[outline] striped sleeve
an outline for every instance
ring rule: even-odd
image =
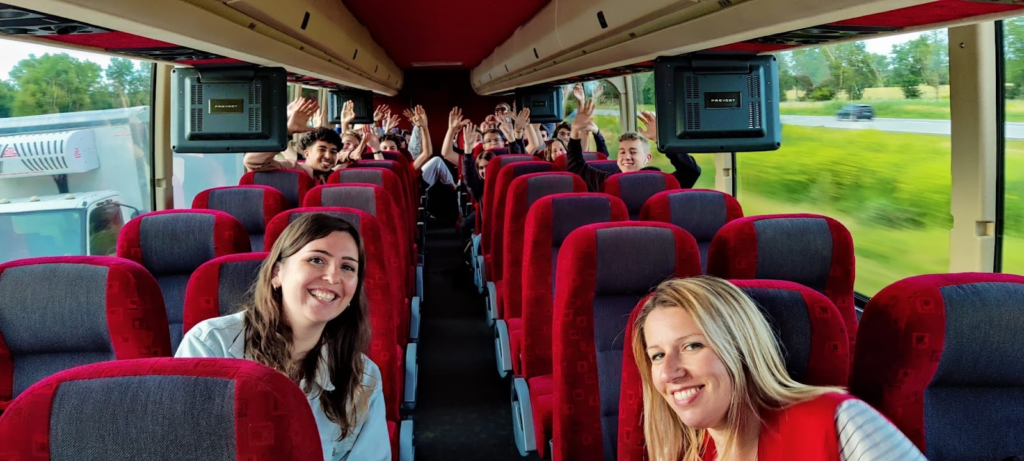
[[[899,430],[868,404],[860,400],[852,399],[844,402],[836,409],[835,422],[840,448],[840,460],[845,461],[906,460],[927,461],[914,444],[907,439]]]

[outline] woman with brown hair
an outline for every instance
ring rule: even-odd
[[[274,245],[260,270],[252,291],[253,297],[239,313],[202,321],[186,333],[175,357],[220,357],[252,360],[283,372],[306,393],[319,430],[325,460],[390,460],[391,456],[379,367],[362,353],[368,346],[371,335],[367,303],[363,291],[365,252],[357,230],[343,219],[321,214],[309,214],[301,217],[288,226]]]
[[[839,388],[807,386],[790,378],[773,332],[760,310],[744,292],[726,280],[709,277],[668,280],[660,285],[638,315],[633,328],[632,350],[643,382],[644,428],[648,454],[652,461],[769,460],[925,460],[921,453],[901,432],[874,409]]]

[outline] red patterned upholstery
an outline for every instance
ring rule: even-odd
[[[552,161],[554,171],[566,171],[567,167],[567,160],[566,155],[560,155]],[[597,152],[584,152],[583,155],[585,161],[603,160],[607,160],[608,156],[603,153]]]
[[[503,269],[499,275],[503,281],[503,306],[502,317],[508,322],[511,336],[512,359],[514,374],[521,375],[519,355],[522,347],[522,316],[524,241],[528,213],[532,205],[547,196],[565,193],[583,193],[587,191],[586,183],[578,176],[570,173],[550,172],[523,175],[517,178],[512,182],[507,195],[506,213],[505,220]]]
[[[524,237],[522,293],[522,326],[517,328],[523,331],[512,336],[513,351],[521,351],[521,367],[516,373],[528,381],[538,454],[546,458],[547,443],[552,433],[552,322],[554,298],[555,262],[564,240],[575,228],[599,222],[628,221],[628,215],[625,205],[620,199],[601,193],[572,193],[547,196],[534,203],[527,214]]]
[[[490,219],[493,207],[495,189],[500,172],[504,167],[513,163],[532,161],[537,161],[532,155],[502,155],[493,158],[487,165],[482,207],[485,213],[480,213],[479,208],[477,211],[479,221],[478,232],[482,234],[481,245],[482,254],[490,255]]]
[[[678,181],[673,175],[656,171],[635,171],[637,172],[619,173],[609,176],[604,183],[604,192],[620,198],[626,203],[631,219],[635,220],[639,219],[644,203],[656,194],[663,191],[681,189]]]
[[[9,275],[20,269],[31,269],[35,272],[52,276],[57,273],[60,264],[73,275],[80,268],[95,266],[106,268],[105,300],[106,328],[109,333],[108,339],[115,360],[172,356],[167,317],[159,287],[154,277],[139,264],[121,258],[98,256],[72,256],[23,259],[0,264],[0,319],[15,313],[14,308],[34,309],[33,319],[45,320],[45,314],[40,317],[40,312],[49,311],[63,318],[65,310],[82,306],[61,301],[59,306],[42,305],[37,297],[34,305],[22,304],[16,295],[27,296],[29,292],[36,293],[45,286],[47,291],[59,293],[44,298],[56,301],[76,298],[81,283],[93,280],[54,280],[38,277],[39,288],[12,282],[11,287],[4,283],[5,274],[9,280],[17,280]],[[55,354],[61,352],[77,352],[60,350],[54,342],[43,337],[33,338],[33,343],[48,345],[41,351],[29,351],[11,350],[4,338],[5,332],[0,329],[0,413],[5,409],[13,397],[14,363],[19,354]],[[41,336],[64,335],[65,331],[52,325],[21,325],[14,322],[0,322]],[[5,307],[5,301],[20,303]],[[84,327],[77,334],[87,331]]]
[[[698,246],[692,236],[672,224],[647,222],[621,222],[588,225],[571,232],[558,256],[557,281],[553,318],[553,361],[554,413],[553,421],[554,459],[605,459],[606,451],[616,452],[620,380],[622,368],[623,332],[626,327],[628,313],[649,291],[668,278],[700,275]]]
[[[263,251],[263,237],[267,223],[280,212],[292,207],[285,196],[277,190],[269,186],[249,185],[247,186],[233,186],[213,188],[202,191],[193,200],[192,209],[212,209],[225,212],[232,215],[242,223],[250,237],[252,251]]]
[[[1024,322],[1020,313],[1024,296],[1024,277],[1008,274],[961,273],[911,277],[890,285],[871,298],[862,316],[850,384],[851,393],[868,403],[890,419],[929,459],[1009,459],[1024,452],[1024,444],[1018,434],[1024,432],[1017,396],[1021,395],[1023,362],[1019,350],[1019,338]],[[968,427],[969,435],[959,437]]]
[[[392,194],[397,206],[401,206],[407,213],[407,218],[414,226],[416,222],[416,213],[418,209],[418,202],[416,198],[418,185],[408,164],[404,165],[396,161],[390,160],[363,160],[352,165],[347,169],[382,168],[388,170],[396,175],[401,185],[400,193],[393,192],[394,189],[381,185]],[[341,183],[340,177],[342,169],[331,174],[327,181],[328,184]]]
[[[508,192],[512,182],[517,178],[529,174],[551,172],[551,163],[539,162],[524,162],[504,166],[498,174],[495,186],[492,190],[492,207],[484,207],[488,215],[487,220],[491,222],[488,234],[484,234],[485,239],[490,239],[488,264],[486,272],[489,281],[501,281],[503,277],[503,255],[506,209]],[[499,302],[501,297],[499,292]]]
[[[835,307],[824,295],[796,283],[771,280],[732,280],[731,282],[744,291],[764,310],[778,337],[782,338],[782,350],[791,357],[787,364],[787,368],[793,378],[805,384],[827,386],[846,386],[849,369],[849,347],[844,321]],[[648,298],[644,298],[631,313],[625,334],[622,376],[619,406],[618,461],[641,461],[647,459],[642,422],[643,399],[642,384],[638,369],[632,353],[632,333],[635,320]],[[798,320],[803,318],[798,311],[793,317],[771,314],[790,309],[806,310],[807,324]],[[804,331],[808,326],[810,338],[794,337],[796,333]],[[794,298],[802,300],[802,304],[793,302]],[[809,345],[809,350],[804,350],[803,344]],[[787,344],[787,339],[793,339],[792,344]],[[797,357],[805,360],[793,361]]]
[[[846,322],[852,353],[855,348],[857,321],[854,302],[855,257],[852,236],[841,223],[825,216],[808,214],[754,216],[737,219],[723,226],[713,240],[709,251],[707,274],[730,279],[770,279],[794,281],[821,292],[834,303]]]
[[[415,217],[417,210],[413,208],[413,203],[410,202],[407,187],[399,176],[391,170],[383,168],[363,167],[365,168],[348,168],[332,173],[328,180],[328,184],[365,183],[374,184],[380,186],[391,195],[394,202],[398,206],[410,234],[414,235],[416,223]]]
[[[297,207],[302,205],[306,193],[316,185],[315,181],[303,170],[274,170],[268,171],[248,172],[241,177],[238,185],[262,185],[272,187],[280,191],[288,200],[289,208]]]
[[[719,230],[727,223],[743,217],[743,211],[741,205],[732,195],[713,190],[701,189],[684,189],[663,191],[649,198],[644,205],[640,214],[640,221],[657,221],[675,224],[693,235],[697,241],[701,251],[702,263],[706,271],[708,252],[711,242]]]
[[[263,261],[269,256],[269,252],[255,252],[229,255],[216,258],[201,265],[190,277],[186,291],[183,318],[183,331],[187,332],[197,324],[205,320],[235,313],[237,309],[226,309],[228,304],[240,307],[251,298],[248,291],[256,280],[256,276]],[[222,270],[243,265],[256,270],[250,273],[251,277],[233,277],[229,279],[225,273],[225,280],[221,279]],[[239,284],[228,290],[224,290],[225,284]],[[235,295],[230,299],[222,299],[222,295]]]
[[[214,210],[167,210],[144,214],[128,222],[121,230],[118,238],[117,255],[140,264],[156,277],[163,296],[171,333],[171,347],[175,350],[184,332],[182,328],[184,301],[188,278],[202,264],[217,257],[239,253],[247,253],[251,250],[249,237],[240,222],[229,214]]]
[[[229,359],[181,359],[161,358],[100,363],[71,369],[50,377],[33,386],[11,405],[0,421],[0,443],[7,459],[32,460],[49,460],[53,450],[73,451],[79,449],[104,452],[109,459],[135,459],[133,453],[125,453],[122,445],[105,443],[101,440],[59,440],[51,426],[69,402],[57,397],[65,388],[88,381],[91,387],[113,391],[131,389],[130,395],[153,398],[155,377],[192,377],[233,382],[233,414],[222,416],[234,421],[235,438],[232,442],[238,460],[267,459],[304,461],[323,458],[319,434],[306,397],[300,389],[281,373],[252,361]],[[139,412],[135,401],[127,400],[124,408],[105,411],[121,421],[105,421],[120,426],[135,424],[144,426],[161,425],[191,425],[188,415],[216,411],[210,408],[188,408],[199,403],[186,400],[174,403],[183,410],[157,405],[149,412]],[[119,401],[113,398],[97,399],[93,405]],[[90,405],[89,401],[78,403],[87,409]],[[64,447],[54,447],[59,442]]]

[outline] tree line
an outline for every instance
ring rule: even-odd
[[[129,59],[113,58],[105,69],[95,62],[77,59],[65,53],[53,54],[47,53],[39,57],[32,54],[17,63],[10,72],[8,79],[0,80],[0,118],[121,108],[146,105],[150,105],[153,65],[144,61],[137,63]]]

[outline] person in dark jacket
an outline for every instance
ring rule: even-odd
[[[574,173],[583,178],[591,192],[601,192],[605,180],[612,174],[589,166],[583,158],[581,140],[591,127],[595,105],[593,101],[587,101],[581,108],[573,122],[566,155],[567,171]],[[651,159],[650,143],[657,141],[656,118],[653,113],[645,111],[638,117],[648,128],[639,133],[631,132],[624,133],[619,139],[620,142],[617,159],[620,172],[632,172],[644,170],[661,171],[657,168],[647,166]],[[682,188],[692,188],[701,174],[701,168],[689,154],[666,154],[676,170],[673,174],[679,182]]]

